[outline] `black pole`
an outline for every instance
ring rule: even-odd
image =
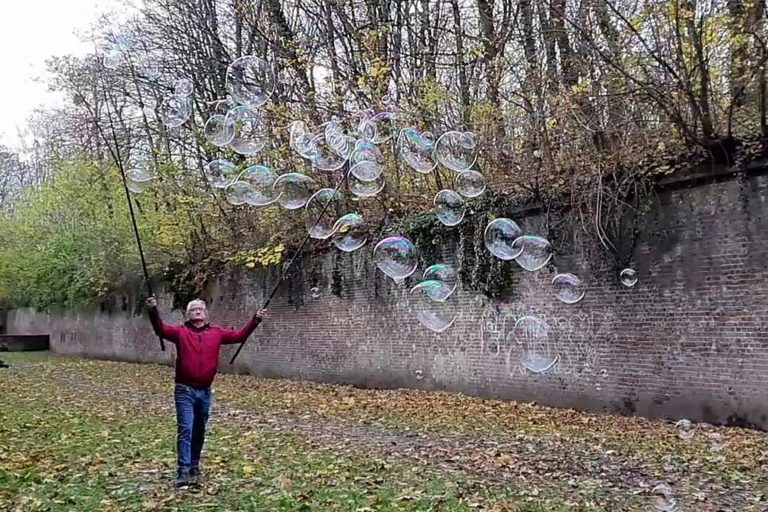
[[[334,193],[324,206],[313,224],[310,228],[299,246],[286,266],[282,274],[270,293],[265,303],[260,309],[265,309],[274,297],[286,277],[288,272],[310,238],[310,234],[314,228],[319,222],[330,205],[343,184],[346,180],[349,171],[345,169],[344,174],[335,187]],[[245,344],[245,340],[238,348],[229,363],[233,364]]]

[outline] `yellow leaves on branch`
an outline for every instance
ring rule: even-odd
[[[268,246],[257,249],[241,251],[231,258],[231,261],[242,264],[247,268],[252,269],[259,265],[263,267],[267,267],[271,265],[275,265],[281,262],[283,253],[285,249],[285,245],[281,243],[274,246]]]

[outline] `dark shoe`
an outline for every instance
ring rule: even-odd
[[[190,477],[188,473],[184,472],[185,473],[179,473],[175,481],[175,487],[178,488],[184,488],[189,486],[190,484]]]
[[[189,482],[191,486],[200,486],[202,482],[201,473],[199,469],[197,468],[192,468],[190,471],[190,477]]]

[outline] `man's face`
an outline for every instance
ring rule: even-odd
[[[189,319],[192,321],[200,321],[206,319],[206,310],[205,306],[201,305],[196,305],[190,308],[189,315]]]

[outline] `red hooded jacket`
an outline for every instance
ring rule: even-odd
[[[262,320],[254,315],[246,325],[239,330],[229,330],[217,325],[206,324],[198,328],[188,322],[181,325],[167,325],[163,323],[156,308],[151,308],[149,314],[151,323],[156,334],[176,345],[177,351],[175,382],[198,388],[206,388],[211,385],[216,375],[221,344],[236,344],[243,343]]]

